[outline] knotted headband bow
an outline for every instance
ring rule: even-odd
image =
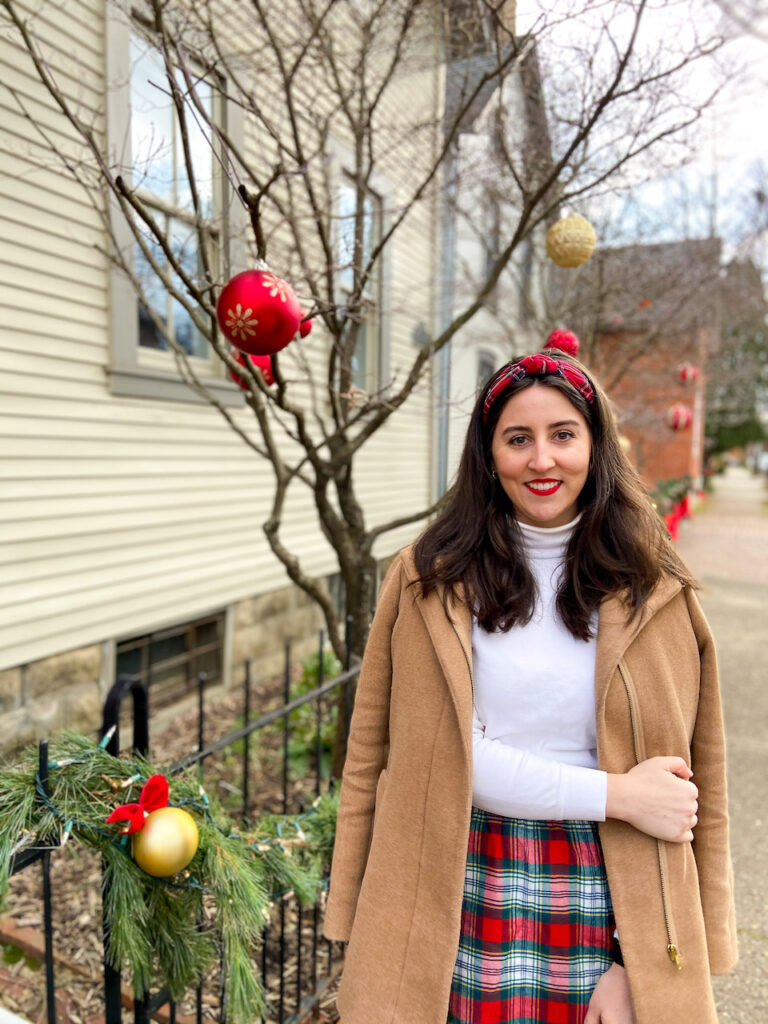
[[[169,797],[169,783],[163,775],[158,774],[150,777],[141,792],[138,803],[131,803],[118,806],[106,820],[107,824],[122,821],[129,821],[128,827],[123,830],[123,834],[132,834],[140,831],[143,827],[146,817],[152,812],[167,806]]]
[[[507,390],[512,384],[526,377],[558,375],[568,380],[583,396],[588,403],[594,401],[594,390],[588,379],[579,369],[563,360],[540,354],[535,354],[526,357],[502,369],[488,390],[483,405],[483,422],[486,422],[491,407],[500,394]]]

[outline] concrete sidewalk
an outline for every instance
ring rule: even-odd
[[[728,745],[729,793],[733,859],[735,868],[740,961],[733,974],[713,979],[721,1024],[768,1024],[768,768],[768,673],[766,651],[768,640],[768,492],[765,481],[741,469],[733,469],[715,481],[715,491],[692,519],[683,523],[677,550],[702,584],[700,597],[717,642]]]

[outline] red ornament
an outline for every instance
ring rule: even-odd
[[[231,343],[244,352],[259,355],[270,355],[285,347],[296,336],[302,313],[298,300],[292,288],[285,281],[265,269],[245,271],[236,275],[222,288],[217,305],[217,319],[222,332]]]
[[[276,382],[272,371],[271,356],[267,355],[248,355],[238,351],[232,355],[239,364],[247,367],[250,364],[251,371],[260,372],[267,386]],[[229,375],[233,381],[246,391],[250,389],[247,379],[239,374],[235,371],[229,369]]]
[[[301,337],[304,338],[310,334],[312,330],[313,324],[312,320],[301,320],[299,327],[299,332]]]
[[[648,298],[643,298],[638,304],[640,308],[649,308],[652,304],[652,300]]]
[[[692,421],[692,410],[687,406],[680,403],[669,408],[667,412],[666,419],[668,426],[675,431],[680,431],[689,427]]]
[[[681,365],[679,368],[679,374],[680,380],[684,383],[694,382],[698,378],[699,372],[698,367],[692,364],[686,364]]]
[[[576,334],[567,330],[559,329],[551,332],[544,347],[545,349],[550,348],[556,348],[575,358],[578,354],[580,346],[579,338]]]

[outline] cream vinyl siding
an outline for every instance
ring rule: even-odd
[[[271,468],[229,429],[216,410],[197,404],[114,396],[107,385],[111,351],[108,261],[98,248],[108,246],[98,210],[104,195],[89,196],[53,159],[7,88],[0,86],[0,143],[4,173],[0,178],[0,307],[0,670],[68,650],[189,620],[289,583],[282,567],[270,553],[261,526],[269,512],[273,486]],[[368,446],[356,463],[355,478],[371,524],[409,513],[429,503],[431,394],[429,373],[417,393]],[[104,4],[74,0],[66,5],[35,5],[34,30],[59,81],[92,112],[96,131],[104,135]],[[432,323],[434,266],[432,204],[424,203],[400,236],[391,261],[390,369],[401,379],[415,352],[412,331],[417,322]],[[72,157],[77,141],[47,95],[10,29],[0,33],[0,80],[11,85],[57,146]],[[296,482],[285,509],[282,538],[310,574],[324,575],[335,571],[334,557],[319,529],[309,493]],[[411,541],[420,524],[383,536],[376,553],[382,557]],[[247,408],[235,411],[239,423],[258,440],[256,423]],[[318,329],[303,344],[309,354],[323,349]]]

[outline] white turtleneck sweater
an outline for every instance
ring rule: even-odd
[[[526,552],[539,592],[532,622],[503,632],[488,633],[473,620],[472,636],[474,693],[473,750],[473,804],[483,810],[511,817],[545,820],[586,819],[596,821],[606,820],[607,773],[597,769],[594,697],[595,638],[586,642],[572,637],[556,613],[555,598],[568,542],[579,517],[563,527],[539,528],[519,523]]]

